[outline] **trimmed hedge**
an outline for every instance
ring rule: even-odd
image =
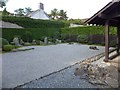
[[[84,27],[80,27],[66,28],[62,28],[61,30],[61,34],[65,34],[63,35],[68,34],[81,35],[81,34],[84,35],[91,35],[100,34],[104,34],[104,27],[102,26],[82,26]],[[114,27],[110,27],[110,34],[114,35],[115,33],[116,35],[116,28]]]
[[[3,16],[2,19],[4,21],[14,23],[19,25],[25,28],[62,28],[66,26],[67,26],[67,24],[61,21],[57,21],[47,20],[36,19],[32,19],[27,17],[22,17],[8,16]]]
[[[79,43],[88,43],[88,36],[86,35],[78,35],[78,37],[77,38]]]
[[[0,38],[0,48],[4,46],[4,45],[8,45],[9,43],[6,39],[2,38]]]
[[[2,30],[2,37],[6,39],[10,42],[12,41],[15,36],[16,36],[24,40],[24,41],[28,41],[27,40],[29,37],[30,41],[34,39],[39,40],[40,40],[44,37],[57,37],[55,36],[59,37],[60,35],[60,29],[58,28],[27,28],[19,29],[11,28],[7,29],[9,28],[5,28],[3,29]]]
[[[12,51],[12,49],[16,48],[12,45],[4,45],[3,47],[3,51],[8,51],[6,52],[11,51]]]

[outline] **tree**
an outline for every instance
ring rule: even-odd
[[[60,10],[59,13],[59,19],[62,20],[67,20],[67,18],[68,18],[66,13],[68,13],[66,11],[62,10]]]
[[[2,9],[5,5],[6,7],[6,4],[8,0],[0,0],[0,6]]]
[[[50,17],[53,19],[57,19],[58,17],[58,10],[56,8],[52,10],[51,11]]]
[[[26,15],[32,12],[32,9],[30,7],[26,7],[24,11]]]
[[[5,8],[2,13],[3,17],[4,16],[11,14],[5,9],[7,8]]]
[[[83,21],[80,19],[69,19],[69,23],[71,23],[76,24],[83,25]]]
[[[17,9],[13,12],[15,12],[21,16],[24,16],[25,13],[23,8],[18,8],[20,9]]]
[[[63,10],[58,11],[56,8],[52,10],[51,9],[51,14],[49,15],[52,19],[56,20],[54,19],[63,20],[67,20],[68,16],[67,18],[67,12]]]
[[[20,8],[15,10],[14,13],[15,11],[18,15],[23,16],[28,14],[32,12],[32,9],[30,7],[26,7],[24,8]]]

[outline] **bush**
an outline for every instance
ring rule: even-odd
[[[92,41],[88,41],[88,45],[92,45],[94,43]]]
[[[78,41],[78,42],[83,43],[87,43],[88,41],[88,36],[86,35],[80,35],[77,37]]]
[[[0,47],[1,49],[4,45],[8,45],[9,43],[6,39],[2,38],[0,38],[0,44],[1,42]]]
[[[8,51],[6,52],[10,51],[15,48],[13,45],[4,45],[3,47],[3,51]]]
[[[112,47],[115,47],[117,43],[115,40],[114,41],[110,41],[109,45]]]
[[[104,46],[105,46],[105,42],[101,42],[101,45]]]

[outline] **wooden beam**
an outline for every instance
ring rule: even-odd
[[[120,53],[120,26],[118,26],[117,29],[117,49],[118,47],[117,52],[119,55]]]
[[[112,20],[112,18],[120,17],[120,12],[118,11],[114,12],[116,13],[111,12],[113,13],[107,15],[103,13],[98,14],[98,17],[102,19],[108,19],[108,18]],[[117,19],[116,21],[118,21]],[[118,12],[119,12],[119,13],[118,14]],[[114,20],[114,19],[113,18],[113,20]]]
[[[107,62],[108,62],[109,56],[109,20],[106,20],[105,25],[105,57],[104,61]]]

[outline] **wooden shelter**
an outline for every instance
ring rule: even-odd
[[[86,23],[90,24],[103,25],[105,26],[105,60],[103,60],[107,62],[109,59],[109,26],[117,27],[117,48],[116,48],[118,56],[120,53],[120,0],[113,0],[110,2],[104,7],[90,18],[84,23]]]

